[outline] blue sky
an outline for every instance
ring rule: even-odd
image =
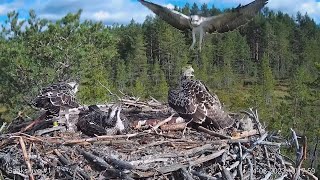
[[[89,19],[98,21],[102,21],[106,24],[111,24],[115,23],[126,24],[132,19],[142,23],[146,15],[152,14],[153,13],[143,6],[136,0],[0,0],[0,24],[3,23],[7,13],[14,10],[19,11],[21,20],[27,18],[29,9],[34,9],[39,17],[55,20],[61,18],[69,12],[76,12],[79,8],[83,9],[82,19]],[[278,11],[279,10],[294,16],[299,11],[303,14],[307,12],[311,17],[315,19],[318,24],[320,24],[320,0],[269,0],[267,6],[271,9]],[[210,8],[213,4],[219,8],[230,8],[238,5],[239,3],[246,4],[254,0],[148,0],[168,7],[173,7],[173,5],[182,6],[187,2],[191,4],[196,3],[200,6],[203,3],[207,3]]]

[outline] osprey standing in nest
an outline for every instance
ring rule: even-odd
[[[234,121],[227,113],[223,111],[221,104],[218,98],[215,94],[211,94],[206,86],[198,80],[194,80],[193,69],[191,66],[186,66],[183,70],[178,89],[174,90],[169,90],[168,94],[168,98],[169,106],[175,110],[180,116],[188,121],[203,125],[216,130],[223,129],[233,126]]]
[[[58,116],[61,117],[64,113],[66,120],[66,125],[68,129],[72,129],[70,124],[69,121],[69,109],[79,107],[79,105],[75,98],[75,95],[78,90],[78,84],[75,82],[72,82],[68,83],[61,83],[53,84],[47,87],[43,88],[33,102],[34,106],[39,108],[44,109],[47,111],[48,115]]]
[[[182,31],[191,29],[193,41],[190,49],[193,49],[196,42],[196,34],[199,34],[199,49],[201,52],[201,46],[205,33],[222,33],[226,32],[231,31],[247,23],[267,4],[268,0],[256,0],[248,4],[243,6],[239,5],[237,8],[233,8],[230,12],[226,12],[215,16],[207,17],[203,17],[198,15],[194,15],[188,16],[177,11],[143,0],[139,0],[140,4],[141,3],[152,11],[162,19],[174,27]]]

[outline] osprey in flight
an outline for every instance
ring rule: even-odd
[[[256,0],[248,4],[243,6],[239,5],[238,7],[234,8],[229,12],[225,12],[221,14],[215,16],[207,17],[203,17],[198,15],[194,15],[188,16],[179,12],[170,9],[144,0],[140,0],[138,1],[148,8],[165,21],[174,27],[182,31],[190,29],[192,30],[192,35],[193,41],[190,49],[193,49],[196,42],[196,34],[199,34],[199,49],[201,52],[201,46],[205,33],[222,33],[226,32],[231,31],[247,23],[267,4],[268,0]]]
[[[180,80],[180,84],[178,88],[174,90],[170,89],[168,94],[168,98],[169,106],[175,110],[180,116],[190,122],[194,122],[200,124],[202,124],[206,126],[217,130],[227,128],[233,125],[234,121],[227,113],[223,111],[221,104],[218,98],[215,94],[211,94],[206,86],[198,80],[194,80],[193,69],[191,66],[188,66],[183,69],[183,73]]]
[[[75,98],[75,95],[78,90],[78,84],[75,82],[71,82],[69,83],[61,83],[53,84],[47,87],[43,88],[41,90],[39,95],[34,99],[33,104],[34,106],[39,108],[44,109],[52,115],[57,116],[55,115],[59,115],[59,117],[64,113],[66,120],[67,129],[68,128],[70,128],[69,121],[69,109],[79,107],[79,105]]]

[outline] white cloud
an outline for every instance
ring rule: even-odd
[[[320,20],[320,2],[318,2],[315,0],[280,0],[282,1],[276,0],[270,0],[268,4],[268,6],[270,9],[282,11],[289,14],[295,16],[299,10],[302,14],[308,13],[309,16],[313,18],[319,22]]]
[[[174,9],[175,6],[170,3],[165,6],[166,7],[170,9]]]
[[[8,12],[15,9],[22,10],[25,14],[31,9],[35,10],[38,16],[53,20],[59,19],[64,16],[69,12],[75,12],[79,9],[83,9],[81,19],[89,19],[103,22],[110,25],[114,23],[124,24],[129,23],[132,18],[136,21],[141,23],[147,15],[154,15],[151,11],[142,5],[136,0],[110,0],[106,1],[102,0],[36,0],[32,3],[27,4],[25,0],[15,0],[11,3],[3,4],[0,3],[0,15],[4,15]],[[291,15],[295,15],[299,10],[303,15],[306,11],[313,18],[320,22],[320,2],[316,2],[316,0],[269,0],[268,7],[273,10],[280,10]],[[183,5],[187,2],[191,3],[196,2],[200,5],[203,3],[207,3],[210,8],[213,3],[217,7],[236,7],[239,3],[246,4],[254,0],[149,0],[155,3],[165,6],[169,8],[174,8],[175,5]]]
[[[4,5],[0,5],[0,15],[5,14],[6,11],[6,7]]]
[[[109,13],[105,11],[99,11],[95,13],[94,12],[93,17],[95,17],[95,19],[100,20],[105,20],[110,17],[110,13]]]
[[[132,18],[139,22],[143,22],[143,21],[147,15],[152,14],[148,9],[143,6],[136,0],[109,0],[107,1],[101,0],[52,0],[36,0],[30,4],[24,4],[24,6],[17,6],[17,4],[11,3],[10,6],[15,7],[12,9],[17,9],[27,12],[31,9],[35,10],[37,15],[42,18],[46,18],[51,20],[55,20],[59,19],[65,15],[70,12],[74,13],[78,11],[76,10],[83,9],[81,17],[82,20],[86,19],[91,20],[102,21],[107,24],[112,25],[110,24],[117,23],[123,24],[129,23]],[[0,16],[3,11],[7,9],[7,6],[3,8],[4,5],[0,3]],[[21,2],[21,0],[15,0],[12,2]]]
[[[315,0],[269,0],[268,4],[266,6],[273,10],[277,11],[281,11],[289,14],[293,16],[295,16],[299,10],[302,14],[308,13],[309,16],[313,18],[319,22],[320,20],[320,3]],[[215,4],[222,3],[230,4],[231,5],[244,4],[250,3],[253,0],[215,0],[214,2]]]
[[[3,3],[2,5],[0,0],[0,15],[5,15],[9,12],[19,8],[23,7],[23,2],[19,1],[15,2],[15,1],[11,3]]]

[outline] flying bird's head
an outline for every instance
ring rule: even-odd
[[[194,77],[194,70],[191,65],[189,65],[182,68],[183,77],[187,78],[191,78]]]
[[[202,21],[201,20],[201,16],[197,15],[191,15],[190,18],[190,22],[193,27],[196,27],[200,25]]]
[[[74,94],[78,92],[78,88],[79,84],[76,82],[68,82],[70,83],[66,83],[71,86],[72,90],[72,91]]]

